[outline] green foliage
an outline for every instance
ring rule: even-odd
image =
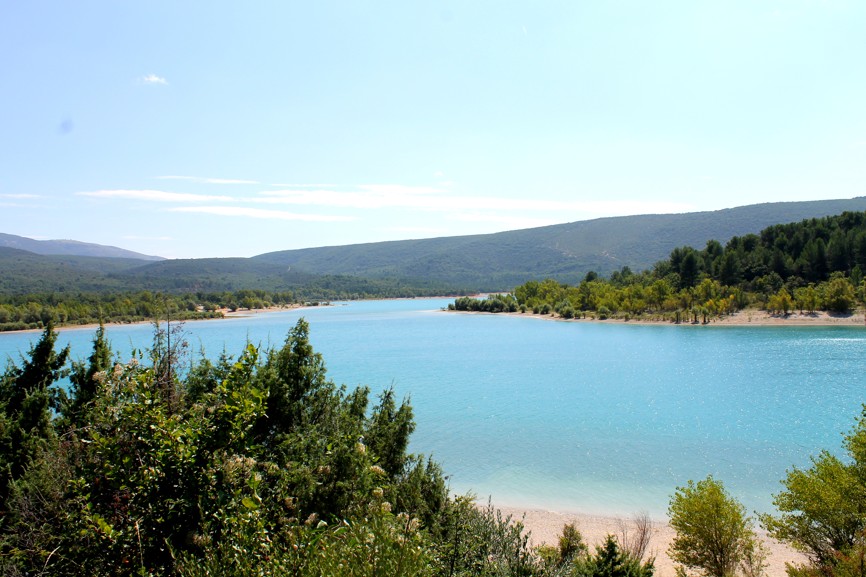
[[[39,340],[29,351],[28,358],[22,359],[22,366],[9,365],[0,378],[0,447],[0,512],[5,511],[5,501],[10,489],[10,484],[21,477],[37,456],[52,449],[56,441],[56,435],[51,423],[51,406],[56,403],[56,395],[52,385],[66,374],[64,368],[69,352],[68,347],[58,353],[53,350],[57,335],[50,323],[44,330]]]
[[[677,533],[668,551],[671,558],[679,564],[709,577],[732,577],[740,570],[750,577],[761,574],[764,554],[753,530],[751,519],[746,516],[744,507],[726,492],[722,484],[710,476],[696,483],[690,480],[686,487],[678,487],[670,502],[669,509],[670,524]]]
[[[580,532],[574,523],[564,525],[562,532],[558,540],[558,564],[563,565],[570,562],[576,557],[585,555],[587,551],[587,547]]]
[[[631,553],[621,546],[615,537],[608,535],[602,545],[595,547],[595,554],[590,554],[577,527],[573,524],[566,524],[563,529],[558,541],[558,548],[544,546],[536,549],[541,564],[544,568],[543,575],[551,577],[652,577],[654,570],[654,558],[644,562],[640,557]]]
[[[581,316],[581,311],[591,311],[598,318],[669,320],[677,322],[684,318],[703,324],[751,305],[765,308],[772,313],[789,314],[795,307],[810,313],[820,309],[842,314],[848,313],[857,306],[862,272],[858,259],[866,266],[866,213],[844,213],[838,216],[769,227],[759,234],[733,238],[723,247],[718,241],[708,241],[705,249],[699,250],[686,246],[675,248],[667,260],[656,263],[652,270],[635,273],[627,266],[613,272],[606,281],[589,274],[576,287],[549,278],[543,281],[529,281],[515,288],[512,295],[499,297],[501,301],[461,298],[448,308],[459,310],[480,310],[495,312],[532,309],[535,314],[555,314],[567,319]]]
[[[490,504],[485,508],[478,508],[471,497],[461,497],[449,503],[435,537],[437,544],[437,574],[450,577],[525,577],[542,574],[543,567],[529,544],[529,535],[523,532],[523,523],[503,515]]]
[[[646,270],[679,246],[707,247],[704,251],[710,258],[696,264],[709,274],[711,266],[725,270],[723,284],[735,285],[743,275],[750,279],[767,273],[773,265],[773,249],[778,245],[801,254],[806,237],[792,236],[787,229],[756,237],[770,248],[758,258],[717,257],[717,247],[710,239],[725,243],[734,237],[742,238],[772,225],[866,209],[866,198],[844,200],[763,204],[710,212],[606,218],[492,234],[281,251],[250,258],[178,259],[146,263],[140,260],[59,255],[48,256],[0,247],[0,294],[157,291],[175,293],[236,291],[246,289],[294,292],[298,300],[330,300],[354,298],[462,294],[508,290],[527,279],[551,277],[562,283],[581,283],[592,270],[606,276],[627,266],[634,270]],[[866,268],[866,242],[855,234],[845,234],[844,243],[828,229],[821,232],[825,258],[840,266],[854,262]],[[782,259],[783,266],[811,282],[819,281],[804,275],[820,258],[816,253],[808,258]],[[687,278],[677,289],[699,279]]]
[[[576,558],[570,573],[575,577],[652,577],[654,573],[654,561],[650,560],[644,563],[621,549],[616,539],[612,536],[608,535],[605,541],[601,546],[597,546],[595,555]]]
[[[62,415],[52,421],[48,406],[48,388],[62,374],[67,352],[53,353],[55,333],[48,328],[21,368],[12,366],[3,374],[0,421],[5,496],[3,524],[0,528],[0,566],[9,574],[42,572],[55,575],[285,574],[330,575],[340,561],[353,558],[352,575],[422,574],[434,565],[436,548],[429,543],[450,503],[442,470],[433,461],[405,453],[414,424],[408,400],[398,405],[393,390],[386,390],[368,416],[368,389],[347,390],[328,381],[322,357],[310,347],[307,322],[301,320],[290,332],[283,348],[262,352],[250,345],[236,362],[224,355],[216,364],[204,361],[195,364],[184,379],[175,366],[184,347],[181,332],[157,333],[151,353],[111,367],[111,355],[100,329],[88,363],[76,363],[69,399],[61,405]],[[65,441],[59,443],[54,427],[62,429]],[[27,417],[39,425],[23,429]],[[28,404],[37,395],[41,403]]]
[[[500,313],[503,312],[516,312],[518,309],[518,302],[516,298],[509,294],[492,294],[483,299],[479,299],[467,297],[463,297],[456,299],[454,303],[448,306],[450,310],[480,312]]]
[[[105,337],[104,327],[101,323],[96,332],[93,343],[93,350],[86,365],[82,362],[73,362],[71,372],[69,376],[71,401],[64,392],[61,407],[61,411],[72,427],[81,427],[86,424],[83,417],[96,398],[98,390],[99,380],[104,378],[111,366],[112,360],[110,345]]]
[[[407,398],[397,409],[395,401],[393,388],[389,388],[381,394],[379,403],[374,409],[364,439],[371,451],[378,456],[377,464],[383,468],[389,479],[393,479],[403,472],[407,460],[406,453],[410,436],[415,428],[412,409]]]
[[[840,275],[834,275],[822,288],[823,299],[824,307],[829,311],[841,313],[847,313],[855,306],[856,300],[854,288],[849,280]]]
[[[825,451],[812,458],[812,465],[807,469],[792,468],[783,482],[786,489],[774,497],[774,503],[780,515],[763,515],[760,520],[772,537],[788,543],[807,554],[814,566],[823,571],[833,571],[839,563],[861,555],[865,546],[866,515],[866,412],[864,408],[864,413],[844,441],[848,459],[843,460]]]

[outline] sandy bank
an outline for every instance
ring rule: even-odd
[[[266,308],[246,309],[238,309],[234,311],[225,308],[217,310],[224,316],[220,317],[184,319],[172,319],[171,323],[180,323],[222,320],[226,318],[240,318],[256,316],[260,314],[277,312],[295,309],[310,308],[310,305],[292,304],[290,305],[280,305]],[[66,324],[55,326],[55,331],[60,332],[74,330],[84,330],[95,331],[98,327],[99,323],[88,323],[84,324]],[[137,325],[146,324],[154,324],[154,319],[129,322],[103,322],[104,327]],[[44,328],[7,331],[2,333],[42,333]],[[165,324],[165,319],[158,319],[161,324]]]
[[[523,520],[524,525],[531,533],[531,541],[533,545],[547,544],[556,545],[563,526],[569,523],[575,523],[592,552],[609,534],[616,536],[621,534],[623,522],[629,527],[629,520],[615,517],[595,516],[577,513],[549,511],[537,509],[526,509],[511,507],[500,507],[503,515],[511,515],[514,520]],[[675,567],[666,552],[675,534],[666,520],[654,520],[652,536],[649,547],[651,553],[656,559],[656,577],[675,577]],[[769,553],[766,573],[767,577],[786,577],[785,567],[786,563],[802,563],[806,561],[804,556],[788,547],[771,539],[759,529],[759,533]]]
[[[813,313],[804,313],[794,312],[787,315],[779,315],[756,309],[748,309],[718,318],[710,320],[707,326],[720,325],[733,326],[858,326],[866,328],[866,316],[863,311],[843,314],[820,311]],[[559,322],[652,325],[675,325],[672,321],[649,318],[629,319],[630,320],[612,318],[603,320],[589,317],[580,319],[565,319],[558,316],[516,312],[512,313],[491,313],[476,311],[446,311],[464,314],[495,314],[526,317]],[[684,321],[681,326],[705,326]]]

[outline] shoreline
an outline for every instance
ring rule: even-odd
[[[522,522],[529,534],[531,547],[545,544],[556,546],[563,526],[574,522],[590,552],[594,553],[596,546],[602,544],[607,535],[621,536],[624,527],[633,532],[633,519],[615,516],[585,514],[580,512],[558,511],[510,506],[498,507],[493,503],[494,508],[500,510],[504,516],[510,515],[513,522]],[[667,554],[667,550],[676,534],[665,518],[652,518],[652,535],[648,550],[648,556],[655,556],[655,577],[676,577],[675,565]],[[767,567],[765,571],[765,577],[787,577],[786,564],[807,563],[807,558],[803,554],[786,545],[771,539],[760,527],[756,527],[756,532],[767,550]],[[485,505],[479,502],[479,507]]]
[[[694,326],[729,326],[736,327],[759,326],[802,326],[825,327],[829,326],[866,327],[866,311],[860,310],[845,314],[817,311],[813,313],[792,312],[787,315],[772,314],[766,311],[757,309],[746,309],[721,317],[710,320],[707,324],[687,322],[675,323],[669,320],[609,318],[604,320],[596,318],[576,318],[568,319],[550,314],[537,314],[530,312],[510,312],[492,313],[481,311],[463,311],[440,309],[444,312],[474,315],[497,315],[532,318],[546,321],[584,323],[647,325]],[[319,305],[294,304],[262,308],[237,310],[233,312],[226,309],[219,309],[223,317],[179,320],[175,322],[217,321],[232,318],[241,318],[282,311],[333,305]],[[71,330],[95,330],[100,323],[55,325],[55,331],[59,332]],[[112,322],[104,323],[105,327],[145,324],[152,324],[155,319],[130,322]],[[44,328],[3,331],[0,334],[41,333]],[[413,301],[423,299],[438,300],[455,298],[450,297],[413,297]],[[407,300],[401,297],[389,299],[368,299],[371,300]]]
[[[755,309],[746,309],[719,318],[711,319],[707,324],[687,322],[675,323],[669,320],[608,318],[603,320],[595,318],[576,318],[568,319],[550,314],[537,314],[530,312],[511,312],[493,313],[481,311],[466,311],[446,310],[446,312],[475,315],[498,315],[533,318],[546,321],[583,323],[682,326],[733,326],[737,327],[758,326],[809,326],[818,327],[833,326],[866,327],[866,313],[860,310],[847,314],[831,313],[824,311],[809,313],[792,312],[787,315],[772,314],[766,311]]]
[[[177,320],[176,322],[218,321],[228,318],[239,318],[250,317],[265,313],[279,312],[289,310],[334,306],[333,302],[352,302],[352,300],[346,301],[340,300],[336,301],[320,301],[326,304],[294,304],[252,309],[239,309],[233,312],[226,308],[218,309],[223,315],[222,317],[187,319]],[[436,300],[453,299],[458,297],[452,295],[446,296],[399,297],[376,299],[354,299],[359,301],[370,300],[394,301],[399,300]],[[69,330],[93,330],[99,327],[99,323],[85,323],[83,324],[73,324],[55,325],[54,330],[58,332]],[[105,327],[116,326],[127,326],[143,324],[151,324],[156,320],[154,319],[129,322],[109,322],[103,323]],[[0,335],[5,334],[40,333],[45,329],[44,328],[0,331]]]
[[[251,317],[260,314],[307,308],[314,308],[314,305],[294,304],[290,305],[283,305],[265,308],[237,310],[233,312],[226,309],[219,309],[223,317],[200,318],[173,320],[172,322],[180,323],[193,322],[218,321],[233,318],[240,318]],[[58,333],[71,330],[94,330],[99,327],[99,323],[85,323],[83,324],[68,324],[55,326],[54,330]],[[102,324],[107,328],[148,324],[153,324],[157,319],[149,319],[130,322],[107,322]],[[44,328],[0,331],[0,334],[15,334],[38,333],[43,332]],[[159,319],[160,324],[164,323],[165,319]]]

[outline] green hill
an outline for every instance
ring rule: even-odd
[[[107,258],[73,255],[44,255],[0,246],[0,293],[148,290],[178,292],[201,291],[231,291],[249,288],[276,291],[294,291],[306,298],[343,298],[373,296],[404,296],[461,292],[508,290],[531,279],[550,277],[563,282],[576,283],[591,269],[604,276],[627,265],[638,272],[669,256],[674,248],[686,245],[701,248],[712,238],[723,243],[733,237],[758,232],[768,226],[854,211],[866,211],[866,197],[842,200],[772,203],[705,212],[606,218],[492,234],[385,242],[273,252],[250,258],[179,259],[148,262],[131,258]]]
[[[591,269],[603,275],[627,266],[635,270],[642,270],[667,257],[675,247],[688,245],[700,248],[709,240],[716,239],[723,243],[733,237],[756,232],[772,225],[866,209],[866,196],[846,200],[770,203],[706,212],[605,218],[494,234],[377,243],[283,251],[259,255],[251,260],[278,264],[320,274],[345,274],[376,278],[436,281],[477,290],[504,290],[533,278],[551,277],[564,282],[577,282]]]

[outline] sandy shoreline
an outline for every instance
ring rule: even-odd
[[[617,536],[621,534],[623,522],[629,528],[631,520],[627,518],[590,515],[572,512],[562,512],[514,507],[498,507],[504,515],[511,515],[513,520],[522,521],[527,530],[531,531],[530,540],[533,545],[547,544],[555,546],[564,524],[575,523],[592,552],[610,534]],[[655,576],[660,577],[675,577],[675,567],[666,552],[675,534],[666,519],[653,519],[653,532],[649,547],[650,554],[655,556]],[[786,577],[785,563],[802,564],[807,561],[803,555],[787,546],[770,539],[759,527],[757,531],[768,551],[766,575],[770,577]]]
[[[720,318],[712,319],[707,325],[740,326],[858,326],[866,328],[866,312],[861,311],[845,314],[830,313],[822,311],[811,313],[793,312],[787,315],[771,314],[765,310],[747,309]],[[564,322],[645,325],[675,325],[669,320],[640,319],[612,319],[601,320],[593,318],[573,319],[566,319],[557,316],[515,312],[511,313],[491,313],[476,311],[446,311],[454,313],[478,315],[485,314],[494,314],[532,318],[549,321]],[[218,321],[227,318],[248,317],[294,309],[312,308],[311,305],[294,304],[266,308],[237,310],[233,312],[227,309],[220,309],[223,314],[222,318],[180,320],[176,322]],[[96,330],[98,323],[81,324],[55,326],[56,331],[73,330]],[[105,326],[120,326],[140,324],[153,324],[153,319],[128,323],[116,322],[105,323]],[[2,332],[10,333],[40,333],[44,329],[26,329]],[[680,326],[705,326],[684,321]],[[451,297],[423,297],[427,298],[453,298]],[[384,299],[388,300],[405,300],[403,299]]]
[[[820,311],[809,313],[792,312],[787,315],[772,314],[766,311],[754,309],[747,309],[719,318],[711,319],[707,325],[697,324],[689,322],[683,322],[678,326],[817,326],[858,326],[866,328],[866,315],[863,310],[845,314],[831,313]],[[535,318],[548,321],[582,323],[649,325],[664,325],[677,326],[673,322],[666,320],[642,319],[621,319],[613,318],[602,320],[594,318],[570,319],[549,315],[535,314],[531,312],[493,313],[478,311],[446,311],[462,314],[482,315],[489,314]]]
[[[306,305],[295,304],[291,305],[282,305],[268,308],[248,309],[239,309],[235,311],[231,311],[228,309],[218,309],[224,315],[220,317],[173,320],[172,323],[200,322],[201,321],[217,321],[229,318],[240,318],[256,316],[256,315],[305,308],[312,308],[312,305]],[[99,327],[99,323],[86,323],[84,324],[70,324],[55,326],[55,331],[60,332],[71,330],[95,330]],[[146,324],[153,324],[155,319],[130,322],[107,322],[102,324],[106,327],[128,326]],[[38,329],[28,329],[8,331],[2,331],[2,333],[41,333],[44,329],[40,328]],[[165,319],[160,319],[161,324],[165,322]]]

